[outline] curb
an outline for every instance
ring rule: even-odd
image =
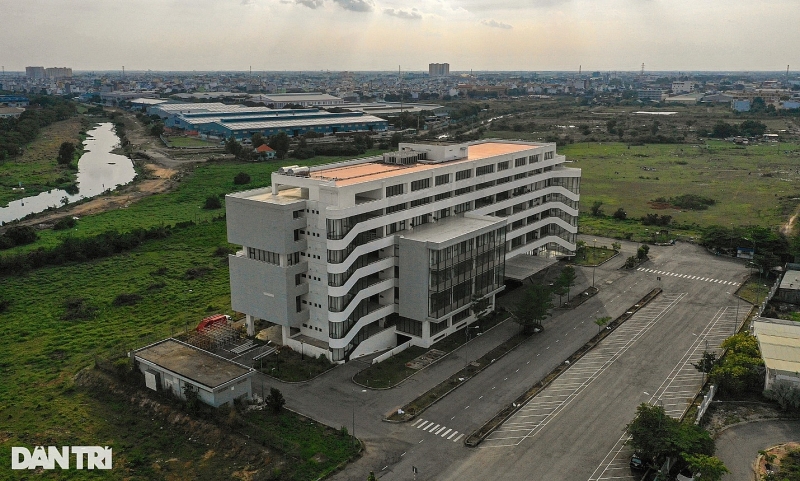
[[[404,420],[392,420],[385,417],[381,420],[386,422],[399,424],[408,422],[414,419],[443,399],[452,392],[464,385],[494,363],[496,361],[501,359],[515,350],[533,336],[529,336],[528,338],[524,339],[515,346],[499,356],[489,363],[485,365],[472,375],[450,389],[437,398],[427,406],[417,412],[408,419]]]
[[[398,383],[392,386],[381,388],[367,386],[358,382],[354,379],[356,375],[365,370],[370,368],[372,365],[368,366],[357,373],[351,378],[351,382],[361,387],[377,391],[383,391],[392,389],[401,385],[419,373],[448,357],[451,354],[457,351],[476,339],[474,336],[471,340],[457,347],[426,366],[418,370],[402,380]],[[485,331],[483,332],[489,332],[509,320],[511,317],[507,317]]]
[[[583,347],[591,343],[594,338],[600,336],[592,346],[573,358],[579,352],[581,348],[569,357],[570,364],[559,363],[551,372],[545,375],[543,379],[554,376],[545,382],[540,381],[526,392],[520,396],[509,406],[503,409],[464,439],[464,445],[468,447],[476,447],[489,435],[523,407],[531,399],[537,395],[552,382],[569,369],[572,365],[586,354],[591,351],[607,336],[655,298],[663,292],[659,287],[651,291],[633,305],[639,307],[631,307],[609,324],[613,328],[602,331],[587,342]],[[494,424],[483,433],[479,433],[486,427]],[[536,387],[535,393],[529,393]]]

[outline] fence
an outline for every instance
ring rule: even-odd
[[[703,400],[700,405],[698,409],[696,418],[695,425],[698,425],[701,419],[705,413],[710,404],[713,400],[715,393],[716,389],[716,385],[710,385],[708,392],[705,396],[704,394]]]
[[[380,355],[373,359],[372,364],[375,364],[383,361],[407,349],[411,345],[411,341],[406,341],[405,343],[401,344],[389,351],[385,353]]]

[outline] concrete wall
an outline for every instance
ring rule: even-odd
[[[297,210],[304,210],[306,205],[304,200],[285,204],[272,203],[240,198],[234,195],[227,195],[226,200],[227,234],[229,243],[241,245],[284,254],[305,250],[305,241],[294,241],[294,229],[303,229],[307,226],[305,217],[293,218],[293,212]]]
[[[401,236],[399,240],[399,268],[400,272],[399,281],[400,298],[399,307],[399,314],[404,317],[422,321],[428,317],[428,311],[429,257],[427,243],[408,239]]]
[[[281,325],[298,327],[303,321],[308,319],[308,310],[306,305],[301,313],[297,313],[295,300],[296,296],[308,293],[308,283],[304,282],[299,285],[295,285],[295,274],[307,271],[307,262],[301,262],[293,266],[283,267],[255,260],[239,255],[229,255],[229,264],[232,308],[236,311],[240,312]]]

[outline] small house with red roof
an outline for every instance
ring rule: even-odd
[[[276,158],[276,151],[265,144],[263,144],[254,149],[254,152],[258,155],[260,159],[267,159],[267,160]]]

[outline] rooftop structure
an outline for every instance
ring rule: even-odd
[[[250,397],[250,377],[255,373],[253,369],[215,355],[174,339],[167,339],[134,351],[134,357],[139,368],[145,375],[148,387],[152,389],[170,389],[179,397],[184,397],[184,388],[187,384],[197,391],[203,401],[216,407],[243,396]]]
[[[345,102],[340,98],[327,94],[315,92],[309,93],[294,93],[272,94],[265,94],[252,97],[252,100],[263,101],[265,105],[280,109],[289,104],[299,105],[305,107],[329,107],[341,105]]]
[[[430,63],[429,66],[429,76],[434,77],[445,77],[449,75],[449,63]]]
[[[800,350],[800,323],[784,320],[759,318],[753,322],[753,332],[757,338],[766,369],[765,390],[771,389],[776,381],[787,381],[800,386]]]
[[[581,170],[564,167],[565,158],[555,153],[555,144],[506,141],[481,141],[469,143],[400,143],[398,151],[379,156],[313,167],[287,166],[272,174],[272,187],[228,195],[226,202],[229,242],[243,246],[230,260],[232,307],[246,315],[249,331],[256,317],[283,326],[283,342],[299,350],[299,335],[317,340],[314,353],[338,362],[399,345],[427,346],[462,329],[475,319],[469,308],[474,296],[487,298],[493,306],[496,293],[503,289],[505,259],[521,255],[548,257],[574,252]]]

